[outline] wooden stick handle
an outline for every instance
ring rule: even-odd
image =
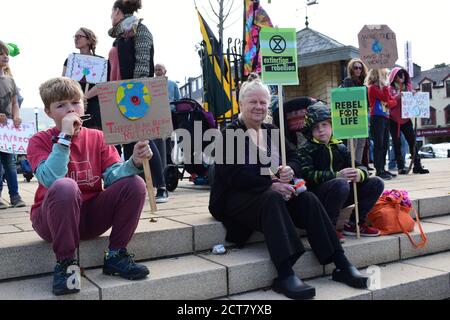
[[[357,189],[357,183],[353,182],[354,197],[355,209],[356,226],[357,234],[357,238],[360,239],[360,235],[359,218],[359,207]],[[356,168],[355,163],[355,155],[354,140],[352,137],[350,140],[351,157],[352,167],[354,169]]]
[[[150,166],[148,160],[144,160],[143,163],[145,177],[147,189],[149,200],[151,211],[151,213],[156,213],[157,211],[156,201],[153,189],[153,184]]]

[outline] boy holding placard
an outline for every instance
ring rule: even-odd
[[[4,42],[0,41],[0,124],[3,125],[7,124],[8,119],[12,119],[16,128],[20,126],[22,121],[19,116],[19,107],[17,99],[17,88],[14,79],[6,74],[5,71],[9,66],[9,47]],[[11,205],[13,207],[25,207],[26,205],[19,195],[16,166],[13,154],[4,152],[0,152],[0,158],[4,171],[8,185]],[[0,197],[0,209],[5,209],[9,206],[1,200],[1,194]],[[0,173],[0,184],[3,180],[3,175]]]
[[[40,93],[45,106],[45,113],[55,121],[55,127],[38,133],[30,139],[28,150],[29,160],[39,182],[31,212],[31,220],[34,228],[41,238],[52,243],[57,262],[54,272],[53,291],[54,295],[61,295],[79,292],[79,287],[71,283],[73,276],[70,270],[76,270],[79,263],[75,258],[75,252],[80,240],[91,239],[99,236],[112,227],[109,239],[109,250],[105,251],[103,270],[104,274],[117,275],[130,280],[142,279],[150,273],[145,265],[136,264],[126,248],[137,227],[145,199],[146,189],[144,181],[137,175],[142,172],[143,161],[148,161],[152,154],[147,141],[136,142],[132,156],[128,161],[122,162],[115,148],[106,144],[102,131],[82,127],[84,111],[83,94],[80,86],[75,80],[59,77],[48,81],[41,85]],[[106,190],[102,188],[102,179]]]
[[[298,151],[301,158],[301,177],[306,180],[308,189],[318,196],[325,208],[332,222],[336,226],[341,209],[354,204],[353,189],[353,182],[356,182],[359,198],[359,216],[361,236],[374,237],[381,235],[378,229],[368,226],[365,222],[367,215],[372,208],[384,189],[384,183],[379,177],[369,178],[367,169],[358,163],[356,169],[352,168],[350,152],[342,142],[333,137],[331,118],[331,113],[329,107],[322,103],[317,103],[307,109],[305,125],[303,130],[307,140]],[[356,227],[355,211],[344,226],[344,234],[353,236],[357,234]],[[343,235],[338,231],[336,232],[342,243],[344,240]]]

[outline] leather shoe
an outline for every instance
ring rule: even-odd
[[[367,283],[368,277],[363,276],[358,270],[356,267],[352,266],[349,267],[341,270],[339,269],[335,269],[332,274],[332,280],[344,283],[351,287],[356,288],[363,289],[367,288]]]
[[[278,278],[275,279],[272,287],[274,291],[283,294],[287,297],[291,299],[299,300],[304,299],[311,299],[316,295],[315,288],[305,284],[296,275],[293,275],[281,280]]]

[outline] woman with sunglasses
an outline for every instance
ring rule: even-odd
[[[85,96],[87,98],[87,102],[86,106],[85,113],[90,115],[92,117],[90,119],[83,122],[83,126],[89,128],[102,130],[102,127],[99,101],[97,95],[93,93],[96,90],[92,90],[95,85],[87,83],[85,77],[79,81],[83,92],[86,92],[86,86],[88,86],[88,91]],[[92,30],[82,27],[74,34],[74,40],[75,48],[78,49],[80,54],[86,55],[90,55],[100,57],[95,53],[97,42],[97,37]],[[65,76],[67,69],[68,59],[66,59],[64,64],[63,71],[62,75]]]
[[[368,70],[366,66],[361,59],[354,58],[350,60],[347,66],[347,76],[344,80],[341,86],[343,88],[364,86],[364,82],[368,72]],[[355,143],[355,159],[357,163],[362,164],[368,168],[369,170],[373,170],[373,168],[369,168],[369,142],[367,138],[358,138],[354,139]]]
[[[413,173],[428,174],[430,171],[422,167],[420,158],[418,154],[418,149],[416,143],[415,144],[416,138],[411,119],[402,119],[402,109],[401,94],[406,91],[413,92],[411,80],[409,73],[403,68],[395,67],[389,74],[390,94],[397,103],[390,113],[390,132],[393,143],[396,161],[397,163],[398,173],[402,175],[407,174],[407,170],[405,168],[405,161],[401,153],[401,145],[400,132],[403,133],[408,143],[410,152],[414,157],[413,161],[414,165],[413,169]]]

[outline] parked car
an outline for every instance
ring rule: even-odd
[[[419,156],[422,158],[445,158],[450,157],[450,143],[441,143],[439,144],[427,144],[421,147],[419,151]]]

